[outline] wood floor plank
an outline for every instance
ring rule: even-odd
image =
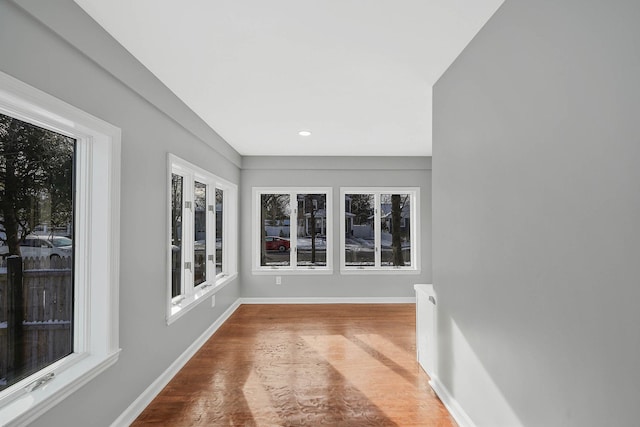
[[[288,305],[241,305],[152,402],[132,425],[137,426],[331,426],[425,426],[442,427],[457,426],[428,385],[428,377],[415,361],[415,304],[352,304]]]

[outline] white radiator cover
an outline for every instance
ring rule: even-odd
[[[432,379],[437,377],[436,367],[437,369],[437,316],[436,295],[432,284],[416,284],[414,287],[416,294],[416,339],[417,359],[420,365]]]

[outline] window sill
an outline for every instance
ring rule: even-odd
[[[83,354],[73,354],[41,371],[35,378],[31,377],[15,385],[24,389],[39,379],[51,373],[55,374],[52,380],[44,385],[29,392],[25,390],[24,393],[0,408],[0,417],[5,427],[27,425],[101,373],[116,363],[119,357],[120,350],[107,355]]]
[[[407,268],[385,268],[366,267],[362,268],[341,268],[340,274],[347,275],[358,275],[362,274],[383,275],[417,275],[421,273],[421,269]]]
[[[195,293],[189,297],[182,300],[178,303],[172,304],[171,309],[171,314],[167,319],[167,325],[171,324],[209,297],[217,292],[238,277],[239,274],[235,273],[230,275],[221,277],[213,284],[206,282],[197,288]]]
[[[275,268],[270,268],[254,269],[251,274],[258,275],[329,275],[333,274],[333,268],[297,268],[277,267]]]

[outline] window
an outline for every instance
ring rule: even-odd
[[[341,189],[341,269],[342,273],[380,271],[405,272],[419,273],[418,235],[419,223],[418,205],[419,188],[382,188],[378,189],[362,188]]]
[[[60,246],[60,250],[54,250],[53,239],[61,239],[58,233],[73,237],[73,184],[75,139],[49,130],[11,116],[0,113],[0,188],[1,192],[0,215],[0,251],[3,260],[0,264],[0,305],[0,332],[0,348],[8,350],[0,352],[0,392],[73,352],[73,240],[68,238],[68,246]]]
[[[169,324],[183,314],[198,301],[204,300],[205,296],[217,290],[237,275],[235,239],[224,237],[237,235],[235,220],[235,210],[237,195],[237,186],[179,158],[170,154],[169,159],[169,200],[170,236],[169,253],[169,298],[167,314]]]
[[[118,292],[120,165],[120,130],[38,90],[0,73],[0,256],[0,414],[0,419],[11,424],[26,424],[118,360]]]
[[[332,193],[331,188],[278,188],[274,189],[254,188],[253,193],[254,205],[253,212],[255,221],[253,237],[254,255],[254,273],[283,272],[308,273],[330,273],[332,269],[331,249]]]

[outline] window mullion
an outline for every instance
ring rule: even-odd
[[[215,243],[216,239],[215,220],[215,183],[207,181],[206,194],[205,219],[206,223],[206,234],[205,241],[206,245],[205,258],[205,266],[206,282],[215,282],[216,271],[215,270]]]
[[[297,227],[298,209],[297,194],[293,192],[289,194],[289,202],[291,207],[290,212],[289,224],[290,254],[290,269],[297,269],[297,254],[298,250]]]
[[[374,221],[374,230],[375,262],[375,268],[380,268],[381,266],[381,207],[381,200],[380,193],[374,193],[374,204],[375,208]]]
[[[420,234],[421,226],[419,217],[420,207],[420,197],[418,191],[412,192],[411,205],[410,229],[412,258],[412,266],[415,268],[419,268],[420,246]]]
[[[183,272],[184,276],[183,287],[183,294],[186,298],[193,293],[194,273],[193,275],[194,265],[194,215],[195,211],[194,206],[194,190],[195,180],[193,174],[187,174],[185,177],[186,184],[185,192],[183,218],[183,264]],[[189,263],[190,268],[186,268],[186,263]]]
[[[410,210],[409,211],[409,222],[410,232],[409,236],[410,240],[411,262],[411,265],[414,269],[417,265],[417,256],[416,245],[418,237],[416,233],[417,226],[416,228],[417,220],[416,222],[417,200],[416,194],[413,190],[409,195]],[[406,225],[406,219],[405,222]]]
[[[221,253],[222,257],[221,270],[221,275],[227,275],[230,270],[229,265],[230,262],[228,254],[230,253],[228,249],[229,243],[229,236],[225,235],[225,231],[230,229],[229,224],[230,219],[228,213],[228,201],[229,193],[227,189],[223,186],[219,187],[222,191],[222,208],[221,206],[222,222],[221,227],[223,234],[221,244]],[[214,246],[214,268],[217,264],[217,246]],[[214,202],[215,220],[214,228],[217,227],[217,217],[216,202]],[[216,240],[214,244],[217,245],[217,235]]]

